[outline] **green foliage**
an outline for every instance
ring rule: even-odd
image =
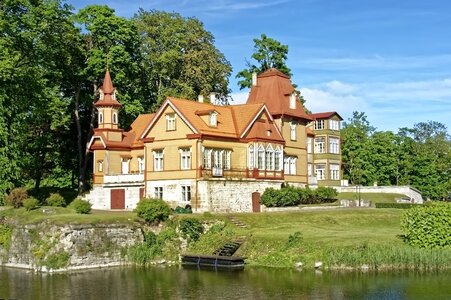
[[[70,257],[69,253],[66,251],[59,251],[58,253],[52,254],[47,256],[41,263],[42,265],[47,267],[50,269],[60,269],[65,267],[69,264]]]
[[[89,214],[91,211],[91,206],[92,206],[88,201],[77,198],[69,205],[69,209],[70,208],[74,209],[76,213],[81,214]]]
[[[187,207],[183,208],[183,207],[178,206],[174,209],[174,213],[177,214],[192,214],[192,210],[190,206],[188,204]]]
[[[12,227],[8,225],[0,224],[0,246],[5,249],[9,249],[10,244],[11,240],[12,232]]]
[[[37,199],[33,197],[29,197],[23,201],[23,205],[27,212],[28,211],[32,210],[38,207],[39,203]]]
[[[6,196],[5,201],[6,204],[15,208],[19,208],[23,205],[23,201],[28,198],[28,193],[26,188],[24,187],[19,187],[21,188],[16,188],[10,191],[10,193]]]
[[[187,237],[191,240],[193,241],[197,241],[200,237],[203,232],[203,227],[201,223],[198,219],[190,218],[185,218],[187,219],[182,219],[180,222],[180,231],[182,232],[183,236]]]
[[[375,207],[378,208],[394,208],[403,209],[407,209],[420,206],[422,205],[407,203],[387,203],[383,202],[381,203],[375,203]]]
[[[288,240],[286,244],[286,247],[289,248],[299,247],[302,243],[303,241],[303,237],[301,232],[297,231],[292,234],[289,235]]]
[[[263,204],[268,207],[276,207],[293,206],[301,204],[306,204],[323,203],[334,202],[338,194],[334,188],[326,187],[319,187],[314,190],[308,188],[297,188],[288,186],[278,190],[271,188],[267,188],[262,195],[261,198]]]
[[[64,207],[66,204],[64,197],[57,193],[52,193],[46,200],[46,201],[49,206]]]
[[[164,221],[168,218],[171,212],[169,205],[163,200],[159,199],[142,199],[138,204],[134,211],[138,214],[136,215],[141,218],[150,223]]]
[[[271,68],[276,68],[283,73],[291,77],[291,71],[286,64],[288,52],[288,46],[282,44],[278,41],[266,36],[265,34],[261,34],[260,39],[256,38],[254,40],[254,52],[251,57],[258,63],[256,64],[247,63],[247,68],[239,72],[236,76],[236,78],[243,78],[238,83],[241,89],[246,88],[250,88],[251,84],[252,73],[255,72],[258,74],[263,72]]]
[[[426,248],[451,248],[451,204],[440,202],[413,208],[405,212],[401,220],[401,229],[403,230],[406,242],[411,245]]]
[[[144,241],[147,246],[150,247],[154,246],[157,242],[157,236],[154,232],[150,231],[144,233]]]

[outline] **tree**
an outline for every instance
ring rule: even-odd
[[[147,105],[152,105],[154,110],[159,107],[162,101],[168,96],[175,96],[190,99],[197,99],[198,95],[207,95],[214,92],[218,101],[222,103],[228,103],[229,96],[228,79],[231,73],[231,66],[224,56],[214,45],[214,38],[212,34],[204,29],[203,25],[197,18],[184,18],[178,14],[156,11],[145,11],[141,9],[133,19],[141,38],[141,44],[140,51],[143,58],[143,78],[145,78],[146,86]]]
[[[251,57],[256,61],[256,64],[252,64],[248,61],[246,61],[247,68],[239,72],[236,76],[236,78],[243,78],[238,83],[241,89],[251,87],[251,83],[252,73],[261,73],[271,68],[275,68],[282,72],[288,76],[292,76],[291,71],[286,64],[288,52],[288,46],[282,44],[278,41],[266,36],[265,34],[261,34],[261,39],[255,38],[254,41],[254,52]]]

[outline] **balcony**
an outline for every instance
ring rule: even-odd
[[[228,178],[241,179],[245,178],[264,179],[271,179],[284,180],[284,175],[283,170],[279,171],[260,170],[256,169],[252,170],[248,169],[235,169],[225,170],[221,168],[212,168],[210,169],[200,169],[199,171],[200,177],[207,178]]]
[[[124,183],[143,182],[144,180],[144,174],[140,174],[138,173],[136,174],[125,174],[109,175],[105,175],[104,178],[104,183]]]

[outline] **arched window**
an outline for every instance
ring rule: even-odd
[[[265,168],[265,150],[263,146],[259,144],[258,151],[257,166],[259,170],[264,170]]]
[[[98,117],[98,123],[101,124],[103,123],[103,113],[101,112],[99,112]]]
[[[112,116],[113,124],[117,124],[117,112],[113,112]]]
[[[281,171],[282,169],[283,156],[283,152],[280,146],[277,146],[275,152],[274,166],[276,171]]]
[[[250,144],[248,150],[248,167],[250,170],[254,169],[254,163],[255,159],[254,156],[254,144]]]
[[[274,150],[271,145],[268,145],[266,149],[266,170],[274,170]]]

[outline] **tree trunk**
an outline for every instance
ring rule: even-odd
[[[74,110],[77,133],[77,141],[78,163],[78,169],[79,173],[78,184],[78,190],[79,194],[83,192],[84,190],[85,184],[84,184],[86,180],[84,172],[82,172],[83,161],[84,159],[82,145],[82,133],[80,117],[79,113],[80,89],[80,85],[77,85],[75,95],[75,112]]]

